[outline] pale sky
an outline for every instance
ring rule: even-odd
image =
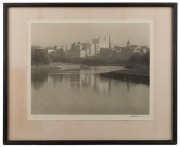
[[[150,24],[148,23],[115,23],[113,24],[107,23],[58,23],[33,23],[31,29],[31,41],[32,45],[47,46],[54,46],[52,45],[60,46],[67,45],[69,48],[72,42],[87,42],[91,43],[92,39],[97,38],[99,37],[99,33],[102,36],[109,35],[111,36],[111,40],[112,48],[114,45],[125,46],[129,38],[131,44],[140,45],[145,45],[150,46]]]

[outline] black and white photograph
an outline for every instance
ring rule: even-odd
[[[58,120],[65,119],[72,120],[76,119],[93,120],[127,120],[152,119],[151,102],[152,104],[151,93],[151,78],[150,73],[152,42],[152,21],[148,20],[92,20],[66,20],[62,21],[58,20],[34,20],[29,23],[29,31],[30,65],[29,72],[30,82],[29,113],[29,119],[49,119]]]
[[[177,16],[178,4],[173,2],[151,3],[135,3],[131,2],[119,3],[110,2],[74,3],[47,2],[41,3],[4,3],[3,6],[3,144],[6,145],[173,145],[177,144]]]

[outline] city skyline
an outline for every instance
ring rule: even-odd
[[[70,47],[71,43],[78,42],[87,42],[91,43],[93,38],[94,39],[99,38],[99,34],[102,37],[106,36],[107,37],[111,36],[111,40],[112,48],[114,45],[125,46],[126,46],[128,40],[130,40],[131,44],[141,45],[145,45],[150,46],[150,24],[148,23],[115,23],[111,24],[105,23],[32,23],[31,26],[31,45],[43,46],[43,47],[56,45],[57,46],[63,46],[68,45],[66,46]]]

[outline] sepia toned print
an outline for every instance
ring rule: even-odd
[[[150,66],[152,61],[150,56],[152,49],[152,22],[149,20],[116,20],[112,21],[104,20],[77,20],[68,20],[64,21],[56,20],[48,20],[38,21],[34,20],[29,23],[29,40],[31,56],[31,68],[30,72],[31,90],[31,95],[29,98],[28,119],[37,120],[90,120],[145,120],[152,119],[152,110],[151,108],[152,100],[150,95],[151,91],[151,82]]]

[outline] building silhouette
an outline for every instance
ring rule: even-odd
[[[80,58],[84,58],[89,56],[93,56],[101,52],[103,52],[107,50],[111,49],[111,43],[110,34],[108,38],[107,35],[103,36],[99,35],[99,38],[96,38],[92,40],[92,43],[83,43],[80,49]]]

